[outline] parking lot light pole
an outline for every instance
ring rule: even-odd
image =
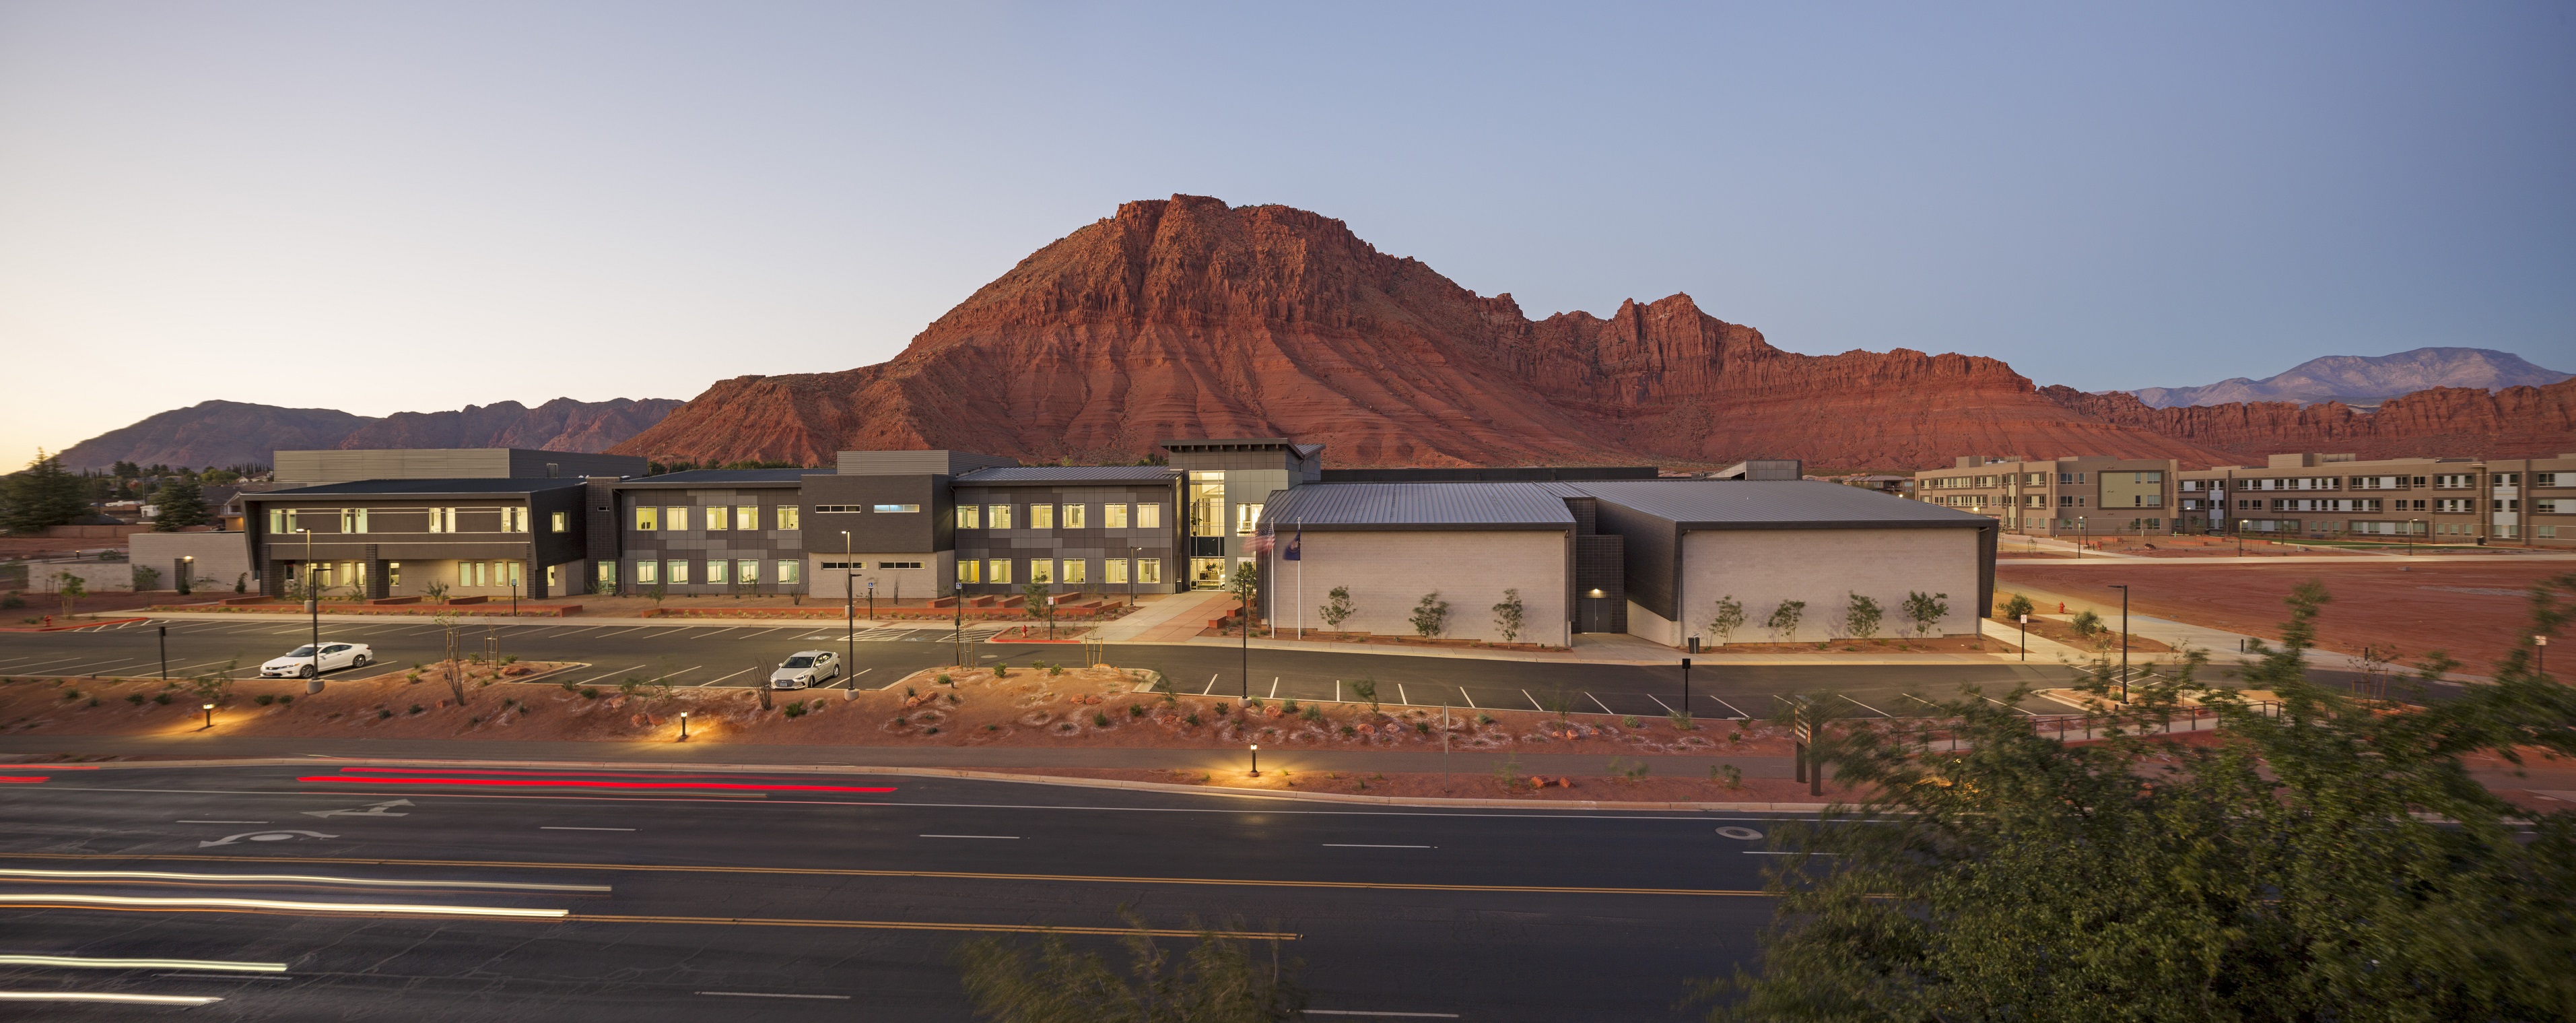
[[[2027,661],[2027,626],[2030,617],[2028,613],[2018,615],[2020,631],[2020,660]]]
[[[1685,657],[1681,659],[1682,699],[1682,713],[1685,721],[1689,720],[1691,713],[1691,698],[1690,672],[1692,665],[1692,658]]]
[[[310,649],[312,653],[312,683],[318,687],[320,680],[320,646],[318,636],[318,596],[314,587],[315,574],[312,558],[312,531],[307,528],[300,528],[296,531],[305,535],[306,557],[304,564],[304,597],[310,620]]]
[[[2108,584],[2122,591],[2121,644],[2121,702],[2126,705],[2129,701],[2129,584]]]
[[[850,530],[843,530],[845,545],[845,658],[843,669],[846,674],[848,663],[855,660],[855,605],[853,556],[854,548]]]
[[[167,626],[157,626],[160,666],[160,678],[164,680],[168,679],[167,670],[167,657],[166,648]]]

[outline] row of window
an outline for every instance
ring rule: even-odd
[[[761,530],[761,506],[755,505],[697,507],[694,517],[691,506],[638,506],[633,509],[633,528],[637,531],[690,530],[693,517],[704,531],[748,530]],[[776,506],[771,508],[774,530],[794,530],[800,528],[799,508],[795,506]],[[825,506],[829,508],[847,508],[856,506]]]
[[[755,586],[762,583],[762,561],[758,559],[697,559],[676,558],[660,560],[644,559],[632,562],[634,583],[641,586],[664,585],[734,585]],[[803,562],[799,560],[777,560],[772,563],[774,573],[768,582],[789,585],[801,583]],[[601,583],[615,585],[614,565],[603,563],[600,567]]]
[[[1090,561],[1086,559],[1038,559],[1025,560],[1025,578],[1028,583],[1080,585],[1091,582]],[[1014,559],[960,559],[956,565],[957,583],[1012,584],[1014,580]],[[1105,584],[1120,585],[1131,583],[1130,559],[1102,559],[1099,563],[1103,570],[1098,581]],[[1161,559],[1133,559],[1132,583],[1155,584],[1163,581]]]
[[[819,563],[820,569],[854,571],[867,570],[872,567],[869,563],[862,561],[824,561]],[[874,569],[885,570],[923,569],[926,564],[921,561],[881,561],[874,564]]]
[[[854,505],[816,505],[815,510],[819,513],[883,513],[892,514],[919,513],[923,508],[918,504],[888,504]]]
[[[989,505],[958,505],[955,509],[955,527],[962,529],[1079,529],[1090,528],[1090,506],[1085,504],[1032,504],[1024,506],[993,504]],[[1162,505],[1158,503],[1112,503],[1101,505],[1100,528],[1121,529],[1125,528],[1162,529]],[[1015,520],[1026,521],[1026,527],[1014,527]]]
[[[529,510],[525,507],[475,508],[444,507],[423,509],[301,509],[269,508],[269,531],[273,534],[288,534],[300,531],[359,534],[376,531],[377,519],[382,518],[383,532],[425,532],[429,533],[492,532],[524,533],[529,531]],[[570,512],[554,511],[548,517],[549,531],[556,534],[570,531]]]

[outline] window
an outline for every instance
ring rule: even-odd
[[[2069,495],[2059,497],[2059,505],[2067,507],[2073,507],[2076,503],[2076,497]]]
[[[1012,528],[1011,506],[1006,504],[997,504],[988,506],[987,511],[988,528],[995,529],[1007,529]]]
[[[1137,559],[1136,564],[1136,581],[1140,583],[1162,583],[1161,559]]]
[[[738,583],[747,585],[756,584],[760,581],[759,560],[755,559],[737,559],[735,567],[735,578]]]
[[[634,529],[638,531],[656,531],[659,527],[659,508],[639,505],[634,510]],[[437,531],[433,525],[433,532]]]
[[[2519,511],[2520,499],[2495,499],[2492,503],[2494,512],[2512,512]]]
[[[2503,487],[2518,486],[2520,477],[2520,473],[2500,473],[2493,475],[2492,482],[2494,486]]]
[[[2047,507],[2047,494],[2033,494],[2025,496],[2026,507],[2037,508]]]
[[[2024,485],[2037,486],[2045,485],[2047,473],[2034,472],[2027,474]]]
[[[674,506],[666,509],[665,514],[665,528],[669,530],[688,530],[688,508],[681,506]]]
[[[2464,514],[2475,512],[2475,499],[2454,499],[2439,499],[2435,501],[2435,511],[2443,513]]]
[[[2536,499],[2533,503],[2533,511],[2537,514],[2555,514],[2559,512],[2559,501],[2555,499]]]
[[[1028,507],[1028,529],[1054,529],[1055,506],[1048,504],[1033,504]]]
[[[2436,488],[2454,489],[2467,488],[2474,485],[2474,476],[2465,474],[2446,474],[2434,476]]]
[[[955,528],[970,529],[980,528],[980,507],[973,505],[957,505],[955,509]]]
[[[2536,538],[2543,539],[2556,539],[2556,526],[2552,525],[2542,525],[2535,527]]]
[[[818,564],[821,569],[828,570],[849,570],[857,568],[864,568],[864,562],[832,561],[823,561]]]
[[[917,561],[886,561],[879,563],[878,567],[883,570],[920,569],[924,567],[924,563]]]
[[[272,508],[268,510],[268,530],[272,533],[286,533],[291,531],[287,524],[287,515],[284,509]]]
[[[778,506],[774,511],[776,522],[776,528],[780,530],[796,530],[800,528],[800,521],[799,508],[795,506]]]
[[[968,559],[961,559],[956,562],[957,583],[975,583],[980,581],[980,574],[981,562]]]
[[[1080,559],[1065,559],[1061,564],[1061,577],[1058,581],[1070,585],[1080,585],[1087,582],[1087,561]]]
[[[1135,528],[1156,529],[1161,528],[1161,505],[1157,503],[1141,503],[1136,506]]]
[[[1087,506],[1083,504],[1066,504],[1061,507],[1060,515],[1062,529],[1079,529],[1086,528],[1087,518]]]
[[[344,533],[367,533],[368,509],[360,509],[340,509],[340,531]]]
[[[2554,487],[2561,486],[2560,480],[2561,474],[2557,473],[2533,473],[2533,487]]]
[[[1121,502],[1104,505],[1104,527],[1114,529],[1128,528],[1130,506]]]
[[[1104,581],[1110,584],[1124,584],[1128,583],[1129,562],[1124,559],[1107,559],[1104,563],[1105,572]],[[1123,506],[1111,505],[1112,510]]]
[[[917,504],[876,504],[871,506],[874,513],[917,513],[921,510],[921,506]]]
[[[1011,561],[1007,559],[990,559],[988,563],[987,582],[999,584],[1009,584],[1012,580]]]
[[[818,513],[858,513],[865,510],[861,505],[817,505],[816,509]]]
[[[529,532],[529,509],[524,506],[503,508],[505,531],[522,533]]]
[[[1038,558],[1029,560],[1029,581],[1033,584],[1053,584],[1056,580],[1054,574],[1055,560]]]
[[[781,584],[797,584],[801,582],[801,570],[803,563],[798,560],[783,559],[775,561],[776,581]]]
[[[549,514],[549,532],[559,534],[569,532],[569,513],[565,511],[554,511]]]
[[[710,506],[703,511],[704,529],[708,531],[726,531],[729,527],[729,518],[725,506]]]
[[[719,558],[710,558],[706,563],[706,575],[705,582],[710,585],[725,585],[728,577],[728,564],[726,560]]]
[[[456,531],[456,508],[432,508],[427,510],[428,518],[427,531],[431,533],[452,533]]]
[[[1261,513],[1264,506],[1258,503],[1245,503],[1236,505],[1236,517],[1235,532],[1239,535],[1252,535],[1255,531]]]
[[[639,560],[635,566],[634,576],[638,584],[645,585],[654,585],[660,582],[659,572],[660,562],[651,560]]]
[[[597,586],[601,591],[613,590],[617,583],[617,565],[613,562],[601,562],[596,565]]]
[[[734,528],[738,530],[758,530],[760,518],[758,505],[745,505],[734,507]]]
[[[689,561],[682,559],[671,559],[666,561],[665,568],[665,575],[668,582],[675,585],[684,585],[690,582]]]

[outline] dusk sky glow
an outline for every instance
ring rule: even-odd
[[[7,467],[156,412],[215,398],[371,414],[556,398],[691,397],[722,377],[844,369],[889,359],[924,325],[1033,251],[1132,200],[1186,193],[1312,209],[1481,293],[1511,292],[1532,317],[1682,292],[1794,352],[1903,348],[1997,356],[2040,383],[2125,389],[2267,375],[2322,354],[2378,355],[2431,344],[2500,348],[2560,370],[2576,362],[2576,9],[2563,4],[1342,6],[129,3],[0,1],[0,345],[13,365],[0,440]]]

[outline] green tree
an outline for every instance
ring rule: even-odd
[[[160,532],[173,532],[188,527],[203,525],[209,521],[208,510],[203,499],[201,487],[195,480],[185,477],[175,477],[161,485],[154,493],[153,501],[157,509],[153,529]]]
[[[1282,960],[1276,939],[1269,940],[1269,956],[1257,958],[1246,944],[1258,937],[1197,928],[1197,944],[1178,956],[1156,944],[1158,933],[1148,929],[1132,912],[1121,909],[1134,930],[1120,938],[1130,964],[1124,977],[1096,953],[1077,951],[1065,936],[1051,933],[1040,939],[1033,958],[1023,946],[991,936],[962,942],[950,956],[977,1016],[995,1023],[1269,1023],[1301,1019],[1308,997],[1296,979],[1302,964]]]
[[[2079,636],[2091,637],[2107,630],[2099,614],[2088,608],[2075,614],[2070,621],[2070,626]]]
[[[2303,663],[2326,592],[2312,581],[2296,590],[2279,647],[2259,646],[2243,684],[2278,694],[2277,706],[2252,706],[2235,691],[2192,681],[2193,656],[2171,681],[2132,685],[2131,704],[2088,721],[2100,741],[2068,744],[1970,687],[1936,711],[1941,728],[1851,729],[1822,737],[1817,752],[1841,781],[1876,795],[1777,836],[1792,856],[1773,868],[1776,920],[1764,937],[1760,969],[1702,991],[1723,1000],[1711,1019],[1827,1021],[2030,1020],[2523,1020],[2576,1018],[2576,813],[2522,811],[2471,780],[2463,758],[2491,754],[2518,763],[2523,749],[2576,755],[2576,693],[2533,671],[2529,636],[2554,632],[2568,620],[2558,595],[2576,590],[2572,573],[2549,580],[2534,597],[2533,628],[2488,684],[2399,713],[2310,683]],[[2157,737],[2188,696],[2215,710],[2221,724],[2214,745],[2180,745]],[[2108,697],[2110,667],[2097,663],[2088,688]]]
[[[1440,600],[1438,591],[1433,591],[1420,599],[1410,617],[1411,624],[1419,636],[1426,639],[1437,637],[1445,631],[1449,607],[1447,602]]]
[[[1730,595],[1719,598],[1707,623],[1707,629],[1721,645],[1731,640],[1731,635],[1745,624],[1744,606]]]
[[[1049,639],[1054,638],[1054,607],[1048,600],[1050,586],[1046,583],[1033,580],[1022,585],[1022,594],[1028,613],[1043,617],[1047,625]]]
[[[2003,620],[2018,622],[2021,616],[2033,613],[2034,604],[2026,595],[2014,593],[2004,607],[2002,615]]]
[[[1253,608],[1256,604],[1260,586],[1258,569],[1253,561],[1246,560],[1238,562],[1226,586],[1226,590],[1236,596],[1239,602],[1242,625],[1248,634],[1253,627],[1254,617]]]
[[[83,479],[64,470],[58,456],[48,455],[39,449],[38,455],[25,469],[0,481],[0,524],[10,532],[35,533],[51,526],[69,524],[89,511]]]
[[[1771,632],[1775,642],[1787,642],[1795,636],[1803,616],[1805,601],[1783,600],[1765,622],[1765,627]]]
[[[77,600],[87,594],[85,578],[69,571],[58,571],[53,577],[58,597],[62,605],[62,615],[67,618],[72,614]]]
[[[1507,588],[1504,594],[1504,599],[1492,607],[1497,627],[1505,642],[1513,642],[1524,628],[1526,610],[1516,588]]]
[[[1920,591],[1911,591],[1903,602],[1902,610],[1910,625],[1909,634],[1918,637],[1934,631],[1949,612],[1946,593],[1927,594]]]
[[[1329,591],[1327,604],[1319,608],[1319,616],[1330,630],[1339,631],[1342,624],[1356,612],[1348,586],[1336,586]]]
[[[1871,639],[1880,627],[1884,611],[1873,598],[1848,591],[1845,624],[1847,635],[1861,639]]]

